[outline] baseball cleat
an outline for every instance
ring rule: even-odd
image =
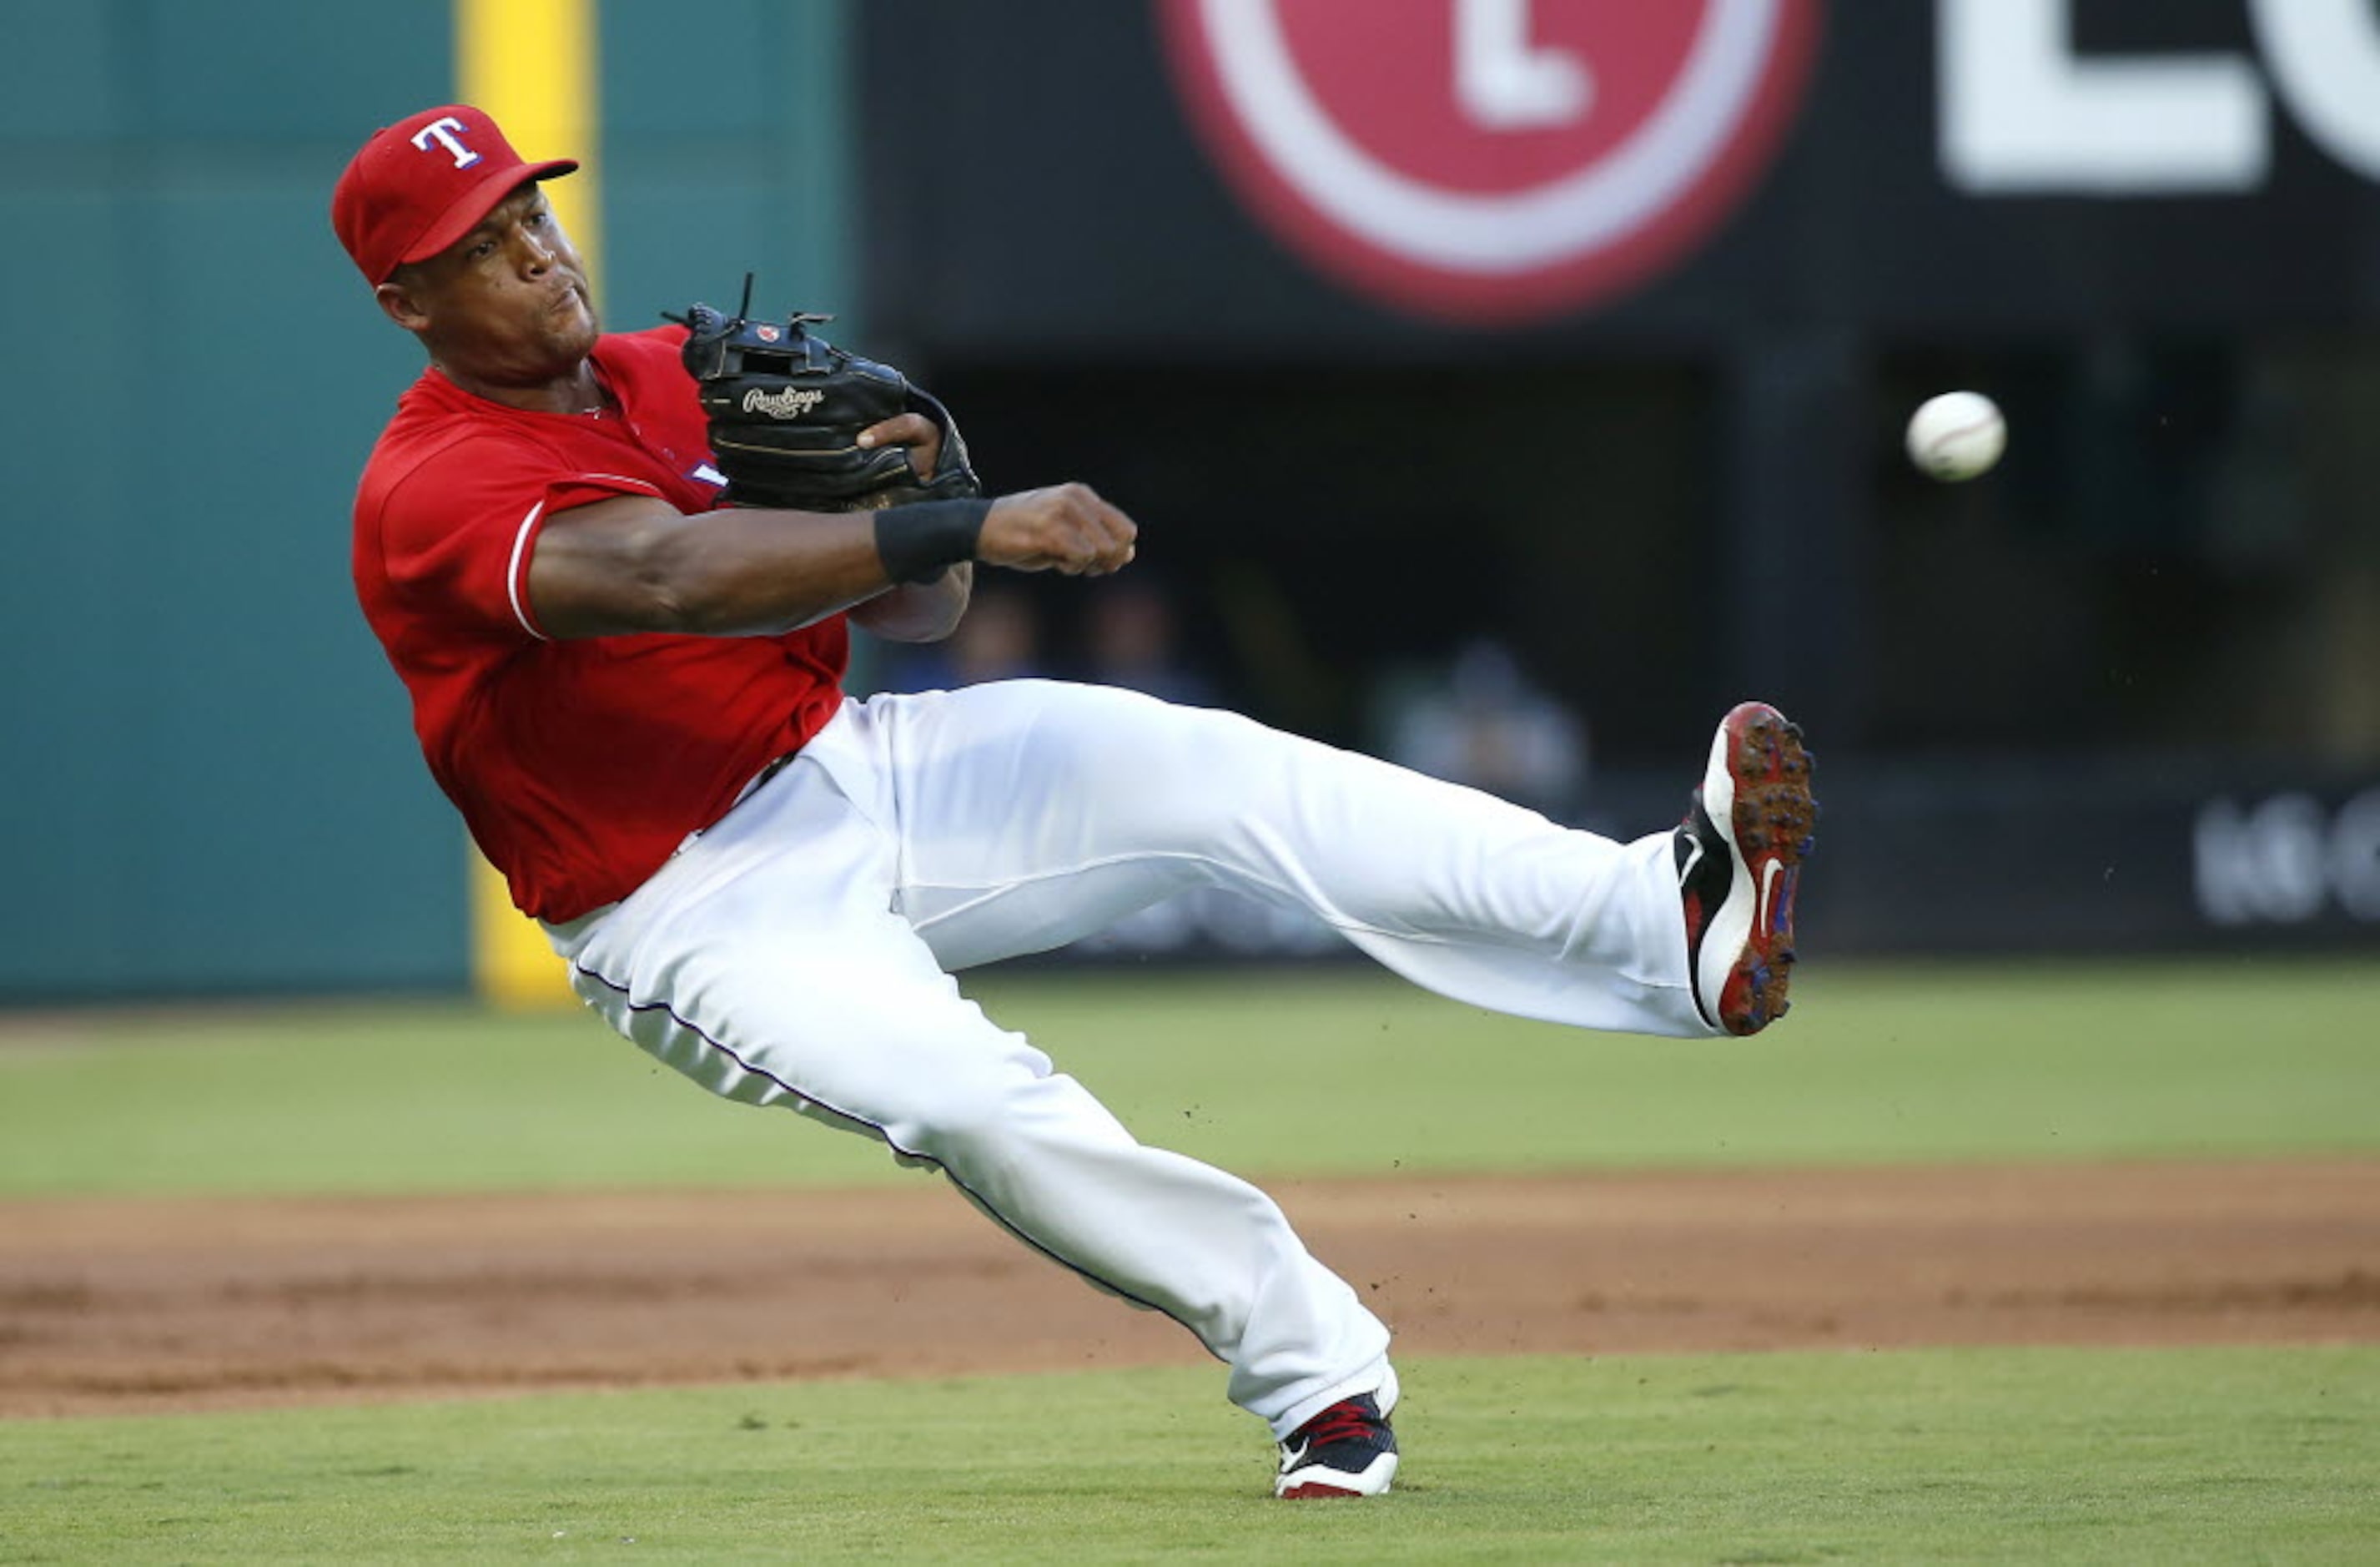
[[[1691,988],[1700,1017],[1712,1030],[1738,1036],[1753,1035],[1785,1014],[1793,951],[1795,894],[1801,863],[1811,848],[1817,807],[1811,791],[1812,757],[1803,746],[1802,731],[1767,703],[1744,702],[1730,711],[1715,735],[1706,772],[1674,838],[1677,868],[1684,915]]]
[[[1329,1406],[1280,1444],[1280,1467],[1274,1485],[1274,1496],[1289,1500],[1375,1496],[1388,1492],[1398,1465],[1398,1449],[1389,1418],[1398,1398],[1394,1372],[1377,1392],[1357,1395]]]

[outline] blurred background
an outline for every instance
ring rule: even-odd
[[[549,964],[525,924],[501,912],[414,747],[402,693],[356,611],[346,565],[354,478],[419,355],[380,314],[328,229],[329,188],[364,137],[417,108],[468,97],[498,113],[524,154],[586,160],[556,188],[617,329],[701,300],[833,311],[837,340],[902,365],[953,406],[994,490],[1088,480],[1143,524],[1141,564],[1110,583],[988,577],[962,637],[930,650],[863,650],[856,689],[905,689],[1026,672],[1116,682],[1208,703],[1497,790],[1564,820],[1628,837],[1675,822],[1720,712],[1759,695],[1808,726],[1828,812],[1804,916],[1809,954],[2219,953],[2380,947],[2380,5],[2372,0],[0,0],[0,297],[11,368],[0,445],[11,558],[0,579],[0,819],[6,1004],[273,993],[501,991],[507,952]],[[1160,909],[1055,962],[1320,958],[1329,941],[1256,909],[1215,902]],[[1986,392],[2009,415],[2007,457],[1963,485],[1923,479],[1900,450],[1909,412],[1954,386]]]

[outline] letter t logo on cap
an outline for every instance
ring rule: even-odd
[[[453,156],[456,169],[467,168],[480,161],[480,154],[466,146],[459,138],[466,128],[462,121],[450,115],[439,118],[422,128],[410,139],[415,147],[425,152],[430,151],[430,143],[433,139]]]

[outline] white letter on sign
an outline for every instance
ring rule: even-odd
[[[2380,36],[2369,0],[2256,0],[2252,9],[2257,39],[2282,96],[2310,137],[2346,167],[2368,178],[2380,179]]]
[[[2339,810],[2332,825],[2331,843],[2334,884],[2338,902],[2352,917],[2364,921],[2380,922],[2380,787],[2353,796]]]
[[[2079,60],[2070,54],[2070,0],[1937,0],[1939,154],[1947,178],[1960,188],[1977,195],[2077,191],[2124,194],[2252,190],[2263,182],[2270,159],[2266,94],[2252,63],[2236,55],[2217,54]],[[2274,11],[2295,6],[2300,0],[2280,0]]]
[[[1455,86],[1458,103],[1475,123],[1489,129],[1514,130],[1566,124],[1580,118],[1592,100],[1592,80],[1583,62],[1568,52],[1532,48],[1528,42],[1531,0],[1456,0],[1453,7]]]

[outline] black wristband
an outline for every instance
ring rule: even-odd
[[[936,579],[949,565],[973,560],[991,502],[982,499],[953,499],[903,504],[875,512],[874,541],[888,578],[896,583],[924,583]]]

